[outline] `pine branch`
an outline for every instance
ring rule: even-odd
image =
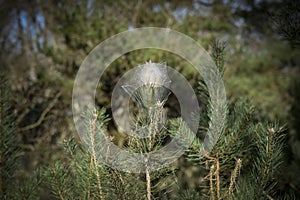
[[[210,168],[209,177],[209,182],[210,188],[209,192],[210,196],[210,200],[215,200],[214,183],[213,185],[214,170],[215,166],[213,164]]]
[[[68,169],[67,169],[60,163],[55,163],[53,167],[50,168],[45,171],[45,177],[48,177],[49,182],[48,182],[52,193],[61,200],[68,199],[71,197],[72,197],[70,189],[69,177],[70,175]]]
[[[217,40],[213,42],[212,47],[212,56],[216,65],[218,69],[222,76],[224,74],[225,68],[225,53],[226,43],[218,40]]]
[[[121,176],[119,175],[118,177],[118,174],[116,170],[112,168],[108,168],[108,170],[111,175],[117,194],[119,200],[123,200],[124,199],[123,194],[124,182]]]
[[[151,180],[150,175],[149,168],[150,167],[146,166],[146,186],[147,190],[146,188],[147,194],[147,199],[150,200],[151,200]]]
[[[233,193],[234,187],[235,187],[238,176],[239,176],[242,165],[242,161],[241,159],[237,159],[235,168],[234,169],[231,175],[230,180],[230,184],[227,192],[229,196],[230,195]]]
[[[40,169],[38,169],[28,178],[24,181],[18,182],[18,184],[16,188],[14,189],[17,189],[17,193],[14,194],[15,198],[18,199],[29,199],[27,200],[34,199],[38,199],[40,195],[41,187],[41,186],[43,182],[43,178],[40,173],[41,173]]]
[[[268,184],[279,169],[282,162],[281,156],[283,148],[283,135],[281,134],[282,130],[275,125],[275,127],[272,127],[267,130],[259,124],[256,134],[256,140],[257,148],[261,155],[256,159],[255,164],[256,169],[253,171],[260,174],[260,178],[258,179],[259,189],[258,193],[261,195],[268,195],[268,191],[272,189],[272,184],[267,188]]]
[[[216,158],[215,163],[216,163],[216,167],[215,174],[214,173],[216,180],[216,185],[217,195],[217,199],[219,200],[221,199],[220,186],[220,163],[218,158]]]
[[[15,173],[17,169],[19,162],[20,154],[20,150],[18,146],[18,143],[15,126],[14,119],[9,102],[9,88],[8,83],[3,70],[0,75],[1,80],[0,84],[0,192],[1,198],[12,198],[13,195],[15,195],[15,192],[11,191],[11,185],[15,185]]]
[[[97,178],[97,183],[98,187],[99,197],[101,200],[103,199],[103,194],[102,189],[99,172],[98,169],[98,162],[96,157],[95,148],[95,135],[96,125],[98,117],[98,114],[96,110],[94,110],[93,113],[93,117],[89,122],[89,130],[91,146],[92,155],[91,158],[91,163],[93,164],[94,170],[96,174]]]

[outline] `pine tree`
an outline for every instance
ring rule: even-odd
[[[192,163],[198,168],[198,183],[195,188],[183,189],[177,179],[175,166],[169,166],[155,172],[147,171],[147,166],[145,172],[133,174],[119,171],[113,168],[104,165],[98,160],[96,150],[101,147],[97,146],[97,134],[104,134],[110,141],[114,143],[114,136],[110,135],[106,127],[108,117],[104,109],[96,110],[90,110],[85,114],[86,126],[90,135],[88,141],[91,147],[88,151],[72,139],[65,141],[65,147],[67,154],[67,160],[54,163],[52,167],[46,170],[45,175],[48,181],[48,185],[55,196],[60,199],[174,199],[275,199],[280,197],[288,199],[294,197],[286,195],[278,196],[278,175],[281,169],[284,134],[284,129],[275,123],[260,122],[255,112],[255,108],[246,100],[242,99],[229,105],[227,117],[224,122],[224,128],[216,144],[211,151],[200,154],[203,150],[202,131],[206,130],[212,117],[209,105],[209,96],[204,81],[199,81],[199,94],[205,106],[201,110],[206,113],[201,117],[198,137],[193,142],[186,154],[187,162]],[[163,116],[162,108],[165,98],[157,99],[157,86],[149,84],[133,93],[134,100],[138,106],[139,113],[135,123],[140,125],[138,129],[133,127],[133,131],[139,132],[143,126],[150,127],[147,131],[153,131],[150,137],[138,138],[133,135],[128,136],[127,141],[124,147],[127,151],[145,153],[162,147],[166,138],[171,138],[178,134],[182,135],[183,140],[191,138],[192,132],[181,118],[170,119],[167,130],[158,131],[157,127]],[[225,43],[215,42],[213,46],[213,57],[219,70],[223,75],[225,59]],[[153,95],[152,98],[144,98],[149,94]],[[176,183],[176,187],[172,187],[170,183]]]

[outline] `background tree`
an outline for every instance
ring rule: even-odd
[[[287,153],[287,170],[294,172],[287,174],[283,177],[284,182],[299,192],[300,179],[292,174],[296,174],[300,173],[300,152],[299,154],[300,144],[299,140],[300,136],[299,115],[300,109],[299,105],[300,99],[299,92],[300,86],[299,77],[300,73],[299,70],[299,66],[291,59],[290,67],[293,72],[292,79],[288,90],[290,98],[291,106],[289,112],[290,114],[288,118],[289,122],[289,147]],[[299,36],[300,27],[299,20],[297,20],[300,16],[300,5],[299,1],[290,0],[277,12],[272,15],[273,28],[278,32],[283,39],[288,41],[292,48],[296,49],[299,53],[300,35]]]

